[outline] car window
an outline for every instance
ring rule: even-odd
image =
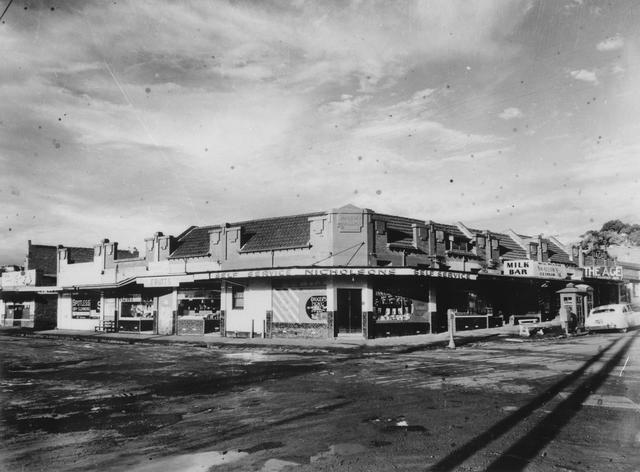
[[[597,309],[593,310],[592,314],[597,314],[606,313],[615,312],[615,309],[611,308],[603,308],[601,309]]]

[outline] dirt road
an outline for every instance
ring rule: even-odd
[[[0,336],[2,458],[0,464],[7,470],[136,471],[277,470],[525,470],[534,471],[561,470],[638,470],[640,463],[640,338],[639,332],[538,341],[512,342],[504,339],[467,345],[456,350],[412,348],[354,349],[348,352],[294,348],[196,348],[189,346],[120,345]]]

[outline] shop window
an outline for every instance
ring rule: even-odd
[[[482,236],[478,236],[477,239],[477,246],[482,249],[484,249],[486,244],[486,239]]]
[[[232,286],[232,309],[244,309],[244,287],[240,286]]]
[[[179,301],[178,312],[179,316],[189,317],[212,318],[219,314],[220,308],[219,300],[209,299],[204,298],[204,299],[187,299]]]
[[[100,318],[100,296],[92,294],[78,294],[72,296],[72,319],[83,319]]]
[[[449,302],[452,308],[459,312],[464,312],[472,314],[477,314],[486,315],[489,311],[493,312],[492,308],[488,306],[485,300],[474,291],[468,290],[456,290],[452,298]]]
[[[144,299],[140,297],[129,297],[121,299],[121,318],[154,318],[153,299],[151,298]]]
[[[381,291],[376,291],[374,298],[374,308],[379,320],[409,320],[411,316],[413,302],[411,298],[406,297]]]

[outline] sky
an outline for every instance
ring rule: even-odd
[[[177,235],[188,227],[326,210],[350,204],[381,212],[446,223],[461,221],[469,227],[556,237],[568,243],[612,218],[640,224],[640,2],[575,0],[307,1],[12,1],[0,22],[0,265],[22,262],[28,243],[89,247],[106,237],[124,247],[139,247],[156,231]],[[0,0],[0,14],[9,1]]]

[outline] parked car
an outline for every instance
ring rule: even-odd
[[[603,330],[619,330],[624,333],[629,329],[640,326],[640,310],[634,309],[631,305],[625,304],[609,304],[595,307],[591,310],[585,321],[585,329],[589,332]]]

